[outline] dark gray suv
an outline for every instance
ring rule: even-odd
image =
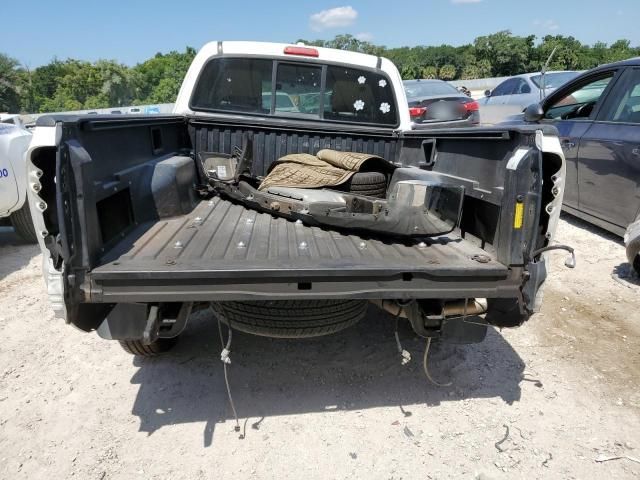
[[[640,57],[620,62],[598,67],[579,76],[548,96],[541,104],[528,107],[525,113],[525,120],[551,124],[557,127],[567,164],[567,176],[563,208],[568,212],[625,238],[628,259],[640,273]]]

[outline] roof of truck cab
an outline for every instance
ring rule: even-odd
[[[285,48],[298,46],[310,48],[317,50],[319,54],[317,58],[320,60],[342,63],[347,63],[371,68],[375,68],[378,63],[378,59],[382,57],[351,51],[319,47],[302,43],[281,43],[261,42],[239,41],[212,41],[204,45],[197,55],[204,54],[209,57],[217,55],[235,54],[250,55],[262,55],[272,57],[295,58],[297,56],[284,53]]]

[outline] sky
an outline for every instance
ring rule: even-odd
[[[10,55],[29,68],[34,68],[54,59],[78,58],[83,60],[112,59],[131,65],[143,61],[158,52],[181,51],[188,45],[198,49],[210,40],[243,40],[293,42],[299,39],[331,39],[337,34],[347,33],[387,47],[470,43],[478,36],[509,29],[516,35],[570,35],[589,45],[599,40],[609,43],[621,38],[629,39],[634,47],[640,44],[640,0],[405,0],[401,2],[377,0],[360,1],[348,0],[303,2],[299,0],[242,1],[190,0],[102,0],[41,0],[17,1],[4,0],[0,6],[1,37],[0,52]]]

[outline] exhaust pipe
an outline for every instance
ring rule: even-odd
[[[445,303],[443,310],[443,317],[448,317],[464,315],[481,315],[487,312],[487,301],[484,297],[480,299],[468,299],[465,307],[465,300],[459,300],[447,303]]]
[[[374,304],[378,307],[386,311],[395,317],[404,318],[408,318],[407,314],[403,306],[399,304],[394,300],[384,299],[373,299],[369,301]]]
[[[388,312],[396,318],[406,318],[410,323],[412,328],[417,335],[426,338],[439,338],[443,341],[458,344],[468,344],[481,342],[485,337],[488,328],[485,320],[481,315],[487,313],[488,306],[486,298],[479,299],[463,299],[446,302],[440,307],[440,303],[413,301],[404,304],[394,300],[387,300],[379,299],[370,301],[380,308]]]
[[[445,303],[442,312],[442,318],[465,315],[472,316],[477,315],[481,315],[487,312],[487,301],[484,297],[479,299],[468,299],[465,307],[465,300],[457,300]],[[394,300],[384,299],[374,299],[369,301],[394,316],[394,317],[405,318],[409,317],[405,307],[400,303]]]

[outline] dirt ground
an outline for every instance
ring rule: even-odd
[[[432,375],[454,385],[440,388],[428,383],[420,366],[425,345],[406,328],[400,333],[414,360],[402,367],[393,340],[393,321],[373,308],[364,322],[335,336],[305,341],[274,340],[235,334],[230,379],[245,439],[239,439],[226,397],[216,324],[206,312],[195,315],[173,354],[156,360],[138,360],[125,354],[118,345],[75,330],[52,318],[40,274],[40,256],[36,247],[20,245],[10,231],[0,231],[0,346],[0,474],[1,478],[158,479],[243,478],[316,479],[353,478],[392,479],[639,478],[640,469],[640,425],[640,285],[629,273],[621,240],[567,216],[559,226],[558,240],[575,246],[579,263],[574,271],[563,268],[564,254],[552,253],[552,269],[542,312],[520,329],[490,332],[484,344],[463,347],[441,346],[431,352]]]

